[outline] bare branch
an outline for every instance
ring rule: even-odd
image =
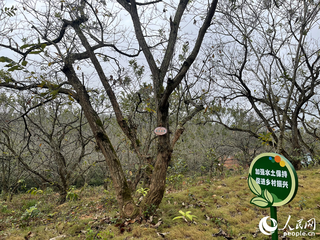
[[[196,58],[199,52],[201,46],[204,39],[205,34],[208,29],[209,28],[217,6],[218,0],[213,0],[207,14],[205,19],[198,33],[198,37],[197,37],[195,45],[191,53],[185,61],[180,69],[179,73],[177,74],[173,80],[173,84],[168,84],[165,90],[162,98],[160,104],[160,106],[165,106],[169,98],[169,97],[173,91],[180,83]]]

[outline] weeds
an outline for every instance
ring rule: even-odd
[[[115,196],[111,192],[107,190],[103,190],[103,191],[105,194],[106,195],[102,197],[101,202],[109,209],[113,208],[114,206],[117,202],[117,200]]]
[[[8,208],[4,201],[0,202],[0,212],[3,213],[10,213],[11,212]]]
[[[173,175],[172,175],[166,178],[167,182],[167,184],[168,184],[172,185],[176,190],[181,189],[182,185],[183,177],[185,177],[181,174],[175,174]]]
[[[145,197],[147,194],[149,190],[148,188],[142,188],[142,187],[138,189],[137,190],[136,192],[143,195]]]
[[[78,200],[79,198],[78,194],[75,192],[75,188],[76,190],[75,186],[71,186],[68,191],[66,197],[67,200],[74,201]]]
[[[97,235],[98,238],[100,239],[107,240],[113,238],[114,238],[115,234],[110,231],[106,231],[102,232],[99,232]]]
[[[305,203],[306,201],[304,197],[301,197],[301,199],[298,204],[300,209],[303,210],[303,208],[307,205]]]
[[[92,240],[96,239],[97,233],[93,230],[92,230],[90,226],[88,229],[87,227],[86,234],[86,240]]]
[[[0,202],[0,239],[23,239],[30,230],[35,235],[34,239],[48,239],[67,234],[69,240],[84,239],[110,239],[119,240],[136,238],[145,239],[192,239],[196,240],[221,239],[231,236],[235,239],[253,239],[253,234],[257,240],[266,239],[262,233],[256,232],[257,226],[261,218],[268,215],[269,211],[250,204],[250,199],[255,196],[250,190],[247,183],[247,175],[222,179],[202,177],[196,177],[182,178],[182,181],[191,183],[180,186],[182,190],[173,192],[167,191],[162,202],[158,208],[154,205],[147,206],[143,212],[141,218],[126,220],[120,218],[116,199],[112,190],[103,191],[103,187],[88,188],[84,189],[80,201],[69,201],[62,205],[56,204],[60,196],[47,188],[43,194],[20,194],[10,202]],[[306,222],[310,219],[320,219],[320,197],[316,194],[320,183],[320,170],[315,168],[298,172],[300,187],[295,198],[288,204],[278,209],[278,222],[280,227],[285,226],[289,213],[291,217],[290,225],[295,224],[302,218]],[[72,188],[73,192],[79,194],[79,190]],[[196,220],[197,224],[189,224]]]
[[[157,209],[157,206],[152,204],[148,206],[147,207],[146,209],[143,213],[143,214],[145,218],[146,219],[147,219],[154,215]]]
[[[33,206],[32,206],[25,210],[26,211],[22,214],[21,219],[24,220],[29,220],[36,217],[40,214],[40,210],[36,206],[42,202],[38,202],[38,203]]]
[[[25,203],[24,204],[22,208],[22,210],[25,210],[31,207],[36,205],[38,203],[37,199],[33,199]]]
[[[49,195],[53,193],[53,188],[49,187],[47,187],[44,192],[44,194]]]

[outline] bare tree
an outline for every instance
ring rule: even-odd
[[[13,196],[17,191],[19,187],[23,186],[24,180],[31,173],[27,173],[27,172],[19,162],[17,158],[13,155],[3,142],[8,142],[9,146],[15,145],[19,145],[20,141],[20,135],[17,131],[15,132],[12,130],[20,124],[10,125],[9,123],[15,115],[13,110],[10,107],[10,103],[12,100],[6,94],[2,93],[0,96],[0,183],[1,181],[0,188],[2,197],[5,201],[7,200],[11,201]],[[9,139],[7,138],[9,133],[12,133]]]
[[[249,113],[252,112],[261,119],[265,127],[264,133],[252,134],[269,143],[278,152],[291,160],[296,169],[301,169],[301,159],[304,155],[303,150],[313,152],[302,137],[301,128],[310,117],[315,114],[311,104],[318,99],[319,79],[319,42],[316,36],[319,36],[318,22],[320,15],[320,1],[297,1],[293,0],[275,4],[267,5],[263,2],[252,2],[244,1],[222,4],[219,9],[221,13],[216,22],[219,26],[213,34],[215,41],[219,43],[209,53],[215,55],[214,63],[216,76],[216,83],[220,93],[217,97],[225,103],[235,106],[235,101]]]
[[[24,45],[18,48],[8,41],[0,45],[21,55],[22,59],[18,62],[14,62],[9,59],[3,58],[8,64],[11,70],[18,70],[29,64],[32,53],[40,56],[46,61],[46,65],[38,64],[47,69],[54,69],[59,72],[59,67],[66,77],[66,81],[49,82],[44,75],[41,83],[30,70],[30,78],[33,82],[25,82],[14,80],[0,83],[0,87],[9,87],[21,90],[30,90],[34,91],[41,86],[43,92],[46,88],[53,95],[60,93],[67,94],[80,104],[89,123],[97,144],[105,157],[111,174],[122,216],[132,217],[140,213],[140,208],[136,206],[132,197],[131,190],[127,182],[119,159],[107,135],[100,118],[93,107],[88,93],[89,89],[84,83],[82,76],[77,71],[80,64],[88,64],[94,68],[97,76],[110,101],[118,123],[123,132],[130,141],[132,146],[140,161],[146,163],[149,156],[144,154],[134,121],[124,115],[117,98],[116,85],[124,81],[118,59],[117,53],[124,57],[134,57],[143,52],[151,77],[153,96],[155,102],[156,126],[161,126],[167,128],[168,134],[158,137],[156,158],[149,191],[142,204],[142,209],[152,205],[158,206],[162,200],[165,189],[166,173],[174,145],[184,131],[184,124],[204,107],[196,101],[190,113],[181,120],[174,134],[170,137],[169,104],[170,96],[180,85],[197,56],[207,31],[210,26],[218,1],[214,0],[208,4],[196,3],[191,3],[187,0],[169,3],[158,1],[142,3],[134,1],[118,0],[117,3],[91,3],[85,0],[73,1],[65,1],[58,6],[55,1],[47,0],[45,4],[45,11],[36,9],[33,1],[24,1],[23,5],[26,12],[34,17],[32,29],[40,41],[31,43],[29,39]],[[176,51],[177,43],[182,35],[180,31],[183,18],[189,11],[196,10],[203,17],[197,30],[191,50],[179,66],[175,66],[176,71],[172,71],[172,75],[169,81],[169,72]],[[119,20],[115,15],[129,14],[133,28],[132,32],[119,25]],[[118,77],[106,73],[103,60],[112,62],[117,68]],[[153,23],[168,11],[169,16],[162,21],[164,27],[160,31],[152,29]],[[159,34],[153,35],[154,31]]]
[[[14,114],[8,119],[6,128],[1,128],[1,133],[0,146],[7,149],[7,155],[12,156],[11,159],[6,158],[8,166],[13,165],[16,160],[19,164],[19,167],[25,169],[39,179],[39,185],[53,186],[59,190],[60,194],[60,198],[59,202],[62,203],[66,201],[66,196],[71,184],[75,181],[76,178],[88,170],[93,164],[84,164],[85,158],[89,162],[88,157],[94,149],[88,150],[88,146],[94,136],[88,134],[87,128],[87,124],[80,109],[74,108],[72,111],[62,98],[58,97],[44,107],[38,107],[30,113],[26,115],[26,109],[29,104],[33,104],[35,100],[29,102],[25,100],[23,95],[17,99],[11,98],[9,102],[16,107],[11,106]],[[22,119],[16,122],[15,119]]]

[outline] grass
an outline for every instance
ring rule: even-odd
[[[271,214],[269,209],[263,209],[250,204],[250,200],[254,195],[247,186],[246,174],[223,178],[200,178],[184,179],[179,186],[168,186],[166,193],[160,206],[153,218],[142,222],[133,220],[127,221],[119,219],[117,211],[116,201],[112,192],[104,192],[103,187],[87,187],[81,191],[74,191],[80,196],[78,201],[69,201],[61,205],[56,205],[59,195],[51,191],[46,191],[42,194],[20,194],[14,197],[12,202],[0,202],[0,239],[16,240],[21,239],[48,239],[60,236],[56,239],[122,239],[192,239],[196,240],[213,239],[272,239],[259,232],[258,225],[260,219]],[[291,217],[289,224],[294,229],[302,218],[302,224],[313,218],[320,221],[320,168],[298,171],[299,187],[296,197],[287,205],[278,207],[278,219],[279,229],[283,228],[287,221],[289,214]],[[180,218],[172,220],[176,217],[181,216],[180,210],[184,213],[190,211],[193,216],[192,220]],[[320,232],[320,228],[317,221],[317,228],[314,232]],[[304,239],[314,239],[317,237],[304,237]],[[290,239],[302,239],[302,237],[293,237]],[[283,235],[283,231],[279,230],[279,234]]]

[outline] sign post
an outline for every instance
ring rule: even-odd
[[[272,240],[278,240],[278,232],[273,219],[277,222],[277,207],[289,203],[296,195],[298,187],[298,178],[295,170],[291,163],[282,155],[274,153],[263,153],[254,158],[249,168],[248,185],[250,190],[257,196],[251,199],[250,203],[262,208],[266,208],[270,207],[270,213],[273,226],[275,229],[272,234]]]
[[[277,208],[273,206],[271,206],[270,209],[270,216],[271,218],[276,220],[277,222]],[[276,228],[272,234],[272,240],[278,240],[278,228]],[[275,225],[272,221],[272,227],[277,227],[273,225]]]

